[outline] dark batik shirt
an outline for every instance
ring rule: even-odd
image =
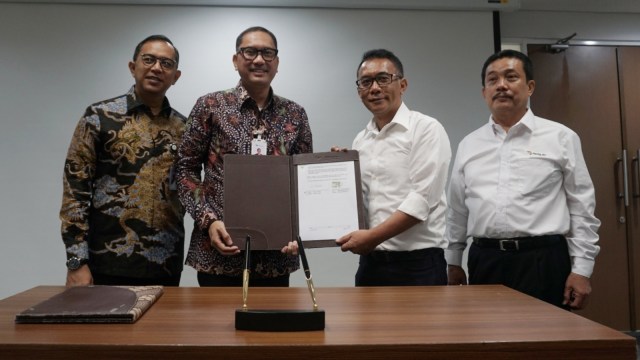
[[[173,169],[186,118],[171,108],[165,97],[162,112],[157,116],[152,115],[149,108],[137,100],[133,86],[127,94],[90,105],[75,129],[65,163],[63,179],[63,197],[60,215],[62,222],[62,237],[66,247],[68,257],[75,256],[89,258],[90,271],[108,275],[147,278],[175,275],[182,271],[184,254],[184,209],[179,202]]]
[[[241,254],[230,256],[221,255],[210,243],[208,228],[215,219],[223,220],[223,154],[251,154],[251,142],[254,136],[253,131],[263,128],[262,138],[267,141],[267,155],[288,155],[312,152],[312,137],[306,113],[302,107],[291,101],[273,94],[272,89],[268,105],[260,111],[255,102],[240,84],[235,88],[208,94],[198,99],[190,115],[180,149],[177,170],[180,199],[194,219],[195,224],[187,257],[186,263],[200,272],[233,276],[241,276],[245,257]],[[298,258],[275,251],[254,251],[252,255],[252,277],[274,277],[284,275],[296,270],[299,266]],[[201,172],[204,166],[204,179],[201,181]]]

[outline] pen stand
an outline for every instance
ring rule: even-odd
[[[301,331],[311,331],[324,330],[325,326],[325,312],[322,310],[277,310],[237,309],[235,315],[235,326],[237,330],[262,331],[278,332]]]
[[[325,311],[317,309],[317,304],[315,298],[315,292],[301,241],[298,239],[300,255],[302,259],[309,289],[313,303],[313,309],[309,310],[291,310],[269,309],[250,309],[247,307],[250,261],[250,237],[247,236],[245,248],[246,253],[245,257],[245,268],[243,276],[243,305],[242,309],[237,309],[235,313],[235,328],[238,330],[259,331],[280,332],[303,331],[311,331],[324,330],[325,326]]]

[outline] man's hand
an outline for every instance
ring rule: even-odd
[[[284,246],[281,250],[282,253],[292,256],[297,256],[298,254],[298,245],[296,241],[291,241],[287,244],[289,245]]]
[[[459,266],[455,265],[448,265],[448,284],[451,285],[467,285],[467,278],[463,268]]]
[[[331,152],[347,152],[348,150],[348,148],[344,148],[337,146],[332,146],[330,149]]]
[[[565,283],[564,298],[563,305],[567,305],[574,309],[582,309],[586,307],[588,300],[588,298],[592,290],[589,278],[584,276],[573,273],[570,273]]]
[[[208,232],[212,247],[214,247],[220,254],[228,256],[233,255],[240,253],[240,249],[235,245],[233,245],[233,242],[230,236],[226,230],[224,223],[221,221],[215,221],[209,226]]]
[[[93,284],[93,280],[91,272],[88,265],[86,264],[75,270],[67,270],[66,287],[68,288],[78,286],[87,286]]]
[[[379,242],[374,239],[371,233],[371,230],[357,230],[346,235],[336,240],[337,245],[341,246],[341,250],[344,252],[349,251],[355,254],[364,255],[374,250]]]

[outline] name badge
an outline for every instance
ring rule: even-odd
[[[251,155],[267,155],[267,141],[263,139],[260,137],[253,139],[251,142]]]

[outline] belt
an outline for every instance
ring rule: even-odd
[[[523,251],[551,246],[565,240],[564,235],[544,235],[542,236],[521,237],[506,239],[484,238],[473,238],[473,244],[474,244],[481,248],[489,248],[498,249],[504,251]]]
[[[377,262],[396,262],[412,260],[421,259],[440,253],[444,253],[444,250],[441,248],[425,248],[417,250],[409,251],[390,251],[376,250],[364,255],[370,259]]]

